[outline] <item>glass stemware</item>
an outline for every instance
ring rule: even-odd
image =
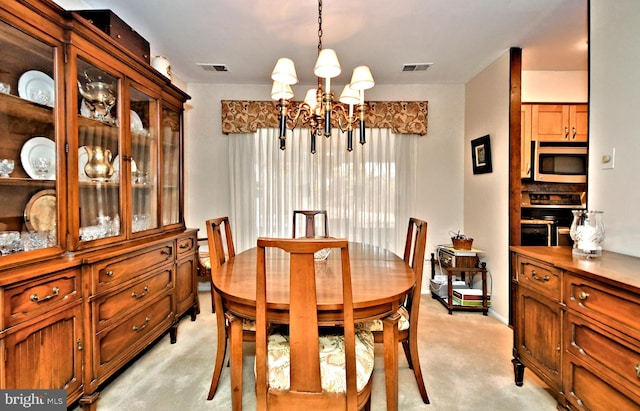
[[[8,178],[13,171],[14,169],[14,160],[8,159],[2,159],[0,162],[0,177],[4,178]]]

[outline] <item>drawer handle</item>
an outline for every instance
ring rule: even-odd
[[[161,253],[163,255],[171,256],[169,255],[171,255],[171,251],[167,250],[162,250]]]
[[[136,292],[132,292],[131,295],[133,298],[138,299],[139,299],[145,296],[149,291],[149,287],[147,286],[144,287],[144,292],[143,292],[140,294],[139,294]]]
[[[190,244],[186,243],[184,244],[180,244],[179,248],[180,247],[182,249],[186,249],[190,247]]]
[[[569,128],[567,127],[565,127],[565,132],[564,139],[568,140],[569,136],[568,138],[569,134]]]
[[[635,364],[635,367],[636,375],[639,379],[640,377],[640,364]]]
[[[535,270],[532,270],[531,274],[533,279],[544,282],[551,280],[549,275],[546,275],[543,277],[542,278],[537,276],[537,274]]]
[[[113,277],[114,275],[114,271],[110,270],[105,273],[108,277]]]
[[[52,294],[46,296],[41,298],[36,294],[31,294],[30,299],[30,301],[38,303],[41,302],[48,300],[55,297],[59,295],[59,287],[55,286],[57,287],[53,287],[52,292]]]
[[[581,300],[586,300],[589,296],[589,294],[588,293],[584,291],[580,291],[578,295],[578,298]]]
[[[138,332],[146,328],[150,321],[150,317],[148,316],[146,316],[145,321],[145,323],[139,327],[136,325],[133,326],[133,331]]]

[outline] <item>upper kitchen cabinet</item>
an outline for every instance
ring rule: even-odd
[[[34,20],[30,14],[15,15],[0,7],[0,105],[0,267],[6,264],[14,264],[25,259],[37,259],[61,253],[65,245],[65,189],[64,121],[65,113],[64,101],[63,52],[64,25],[44,16]]]
[[[531,107],[531,125],[532,129],[531,134],[533,140],[542,141],[567,142],[588,142],[588,104],[533,104]]]
[[[532,140],[531,129],[531,105],[527,104],[521,104],[521,178],[530,178],[532,173],[531,164],[532,160],[531,145]]]

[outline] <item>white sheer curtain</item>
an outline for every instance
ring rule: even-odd
[[[286,151],[279,150],[277,129],[260,129],[254,134],[230,135],[231,222],[234,228],[234,239],[237,252],[254,247],[257,236],[292,237],[292,217],[294,209],[327,209],[330,235],[334,237],[345,237],[352,241],[367,243],[383,247],[400,254],[403,249],[408,221],[414,200],[416,183],[417,135],[396,135],[389,129],[367,129],[367,144],[357,144],[358,132],[354,131],[354,148],[352,152],[346,151],[346,135],[334,129],[332,138],[318,137],[316,155],[310,153],[309,129],[298,129],[288,132]]]

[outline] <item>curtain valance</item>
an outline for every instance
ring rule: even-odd
[[[426,135],[428,127],[428,101],[380,101],[378,102],[366,102],[367,108],[365,121],[367,127],[376,128],[391,128],[395,134],[405,134]],[[278,128],[278,115],[277,102],[270,101],[222,100],[222,134],[241,133],[254,133],[259,128]],[[290,109],[295,110],[301,102],[290,102]],[[341,103],[335,103],[344,106],[347,111],[348,107]],[[291,128],[292,124],[287,124],[287,128]],[[337,128],[337,123],[331,125]]]

